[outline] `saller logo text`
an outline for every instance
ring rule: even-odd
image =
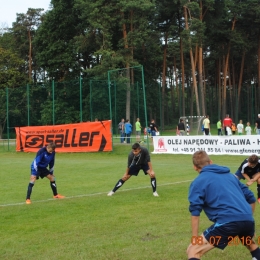
[[[91,132],[81,132],[78,134],[78,138],[76,138],[77,136],[77,129],[73,129],[72,134],[71,136],[70,134],[70,130],[67,129],[65,133],[66,134],[48,134],[44,136],[45,135],[26,135],[25,147],[29,147],[34,148],[42,147],[45,143],[55,142],[57,148],[66,147],[84,147],[91,146],[93,145],[94,137],[99,135],[100,133],[99,131]]]

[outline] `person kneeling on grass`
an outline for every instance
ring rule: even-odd
[[[132,145],[132,150],[129,154],[128,157],[128,165],[125,173],[121,179],[117,182],[113,190],[111,191],[106,195],[111,196],[125,183],[123,182],[125,182],[133,175],[137,176],[140,170],[143,170],[146,176],[148,173],[151,179],[151,183],[154,197],[158,197],[159,196],[156,190],[156,181],[155,174],[152,168],[152,164],[150,158],[149,152],[148,151],[145,147],[141,147],[139,143],[136,143]]]
[[[257,189],[258,199],[258,203],[260,203],[260,161],[258,156],[254,154],[253,154],[250,156],[242,162],[242,163],[235,174],[235,175],[239,180],[242,179],[247,180],[247,181],[246,185],[249,186],[253,184],[255,182],[257,182]]]
[[[36,180],[40,177],[42,178],[47,177],[50,181],[50,185],[53,192],[53,198],[57,198],[60,199],[65,197],[63,196],[58,194],[55,180],[55,176],[53,174],[54,165],[55,157],[55,148],[56,146],[54,142],[50,143],[45,147],[41,148],[37,153],[35,158],[31,165],[31,174],[30,181],[28,186],[26,200],[26,204],[31,204],[31,200],[30,199],[32,191],[32,189]],[[47,169],[47,166],[49,166],[49,169]]]
[[[189,194],[188,198],[190,203],[189,208],[191,215],[191,220],[192,232],[191,243],[187,249],[188,260],[198,260],[207,252],[214,248],[223,249],[238,239],[250,252],[254,260],[260,260],[260,250],[253,238],[255,234],[255,225],[253,215],[256,200],[252,191],[247,186],[243,184],[230,172],[229,168],[212,164],[212,162],[205,151],[198,151],[193,154],[193,164],[194,168],[199,174],[191,184],[189,190]],[[198,237],[200,214],[203,209],[207,216],[214,224],[207,229]]]

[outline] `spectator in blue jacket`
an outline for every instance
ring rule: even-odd
[[[129,123],[129,119],[126,119],[125,125],[125,129],[126,141],[128,143],[130,143],[130,139],[132,131],[132,126],[130,122]]]
[[[230,172],[229,168],[212,164],[212,162],[205,151],[198,151],[193,154],[193,162],[194,168],[199,174],[191,184],[188,198],[190,203],[189,210],[191,214],[191,220],[192,232],[191,243],[187,249],[188,260],[198,260],[207,252],[215,247],[223,250],[226,246],[235,244],[235,239],[239,237],[241,244],[245,245],[250,252],[253,259],[260,260],[260,249],[253,239],[255,232],[255,225],[253,215],[256,200],[253,193],[232,174]],[[209,220],[214,223],[199,236],[199,224],[200,214],[203,209]]]
[[[26,204],[31,204],[31,200],[30,199],[32,191],[33,185],[34,187],[35,181],[40,178],[39,177],[43,178],[45,177],[49,179],[50,180],[50,184],[53,194],[53,198],[55,198],[60,199],[65,197],[57,193],[57,188],[55,180],[55,176],[53,174],[55,158],[55,147],[56,147],[55,143],[51,142],[47,146],[42,148],[38,151],[34,160],[31,165],[31,172],[30,181],[28,186],[26,200]]]

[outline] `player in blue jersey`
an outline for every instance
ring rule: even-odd
[[[191,242],[187,250],[188,260],[198,260],[207,252],[215,248],[223,249],[229,245],[235,245],[237,239],[239,239],[241,244],[245,246],[250,252],[253,260],[260,260],[260,250],[253,238],[255,234],[255,224],[253,214],[256,200],[252,191],[249,190],[247,186],[243,184],[230,172],[229,168],[213,164],[209,157],[205,151],[198,151],[193,154],[193,168],[199,173],[190,186],[188,199],[190,203],[189,208],[191,215],[191,221],[192,233]],[[199,236],[199,230],[200,214],[203,209],[208,219],[214,223]]]
[[[155,174],[153,170],[152,165],[149,153],[146,147],[141,147],[139,143],[136,143],[132,145],[132,151],[129,153],[128,158],[128,162],[126,171],[122,178],[117,182],[113,190],[111,191],[106,195],[111,196],[133,175],[136,177],[141,169],[145,174],[150,176],[151,183],[153,191],[153,196],[157,197],[159,196],[156,190],[156,179]]]
[[[46,146],[42,148],[38,151],[34,160],[31,165],[31,174],[30,181],[28,186],[26,200],[26,204],[31,204],[31,200],[30,199],[32,191],[33,185],[34,187],[35,181],[40,178],[39,177],[43,178],[45,177],[49,179],[50,180],[50,184],[53,194],[53,198],[63,198],[65,197],[59,194],[58,194],[55,180],[55,176],[53,174],[55,158],[55,148],[56,146],[54,142],[50,143]]]

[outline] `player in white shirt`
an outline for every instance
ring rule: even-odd
[[[238,126],[237,124],[237,129],[238,135],[242,135],[244,130],[244,126],[242,122],[242,120],[240,120]]]
[[[252,129],[250,125],[250,122],[247,122],[247,125],[245,129],[246,135],[251,135]]]

